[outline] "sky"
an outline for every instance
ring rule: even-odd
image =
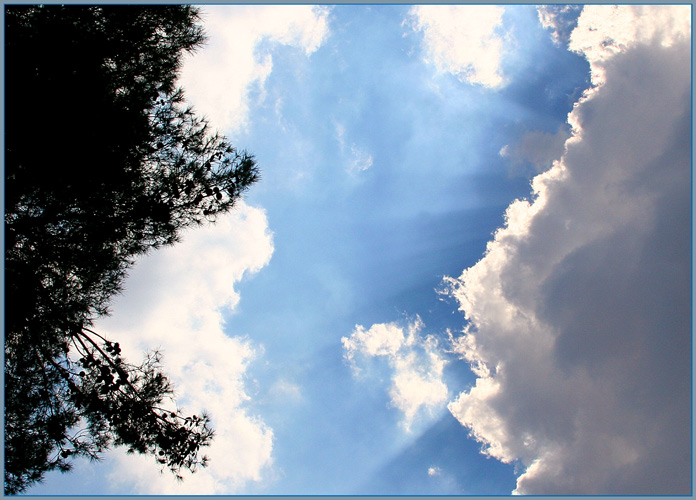
[[[201,9],[208,44],[185,60],[179,80],[194,108],[240,148],[255,154],[262,176],[234,209],[214,225],[185,232],[182,243],[148,254],[134,266],[108,317],[97,322],[97,331],[119,341],[125,356],[136,362],[149,349],[161,348],[165,370],[176,384],[177,404],[191,414],[207,409],[216,429],[208,467],[178,483],[151,458],[113,450],[100,463],[78,462],[70,475],[51,474],[28,494],[327,494],[356,495],[687,494],[691,493],[691,6],[373,5],[205,5]]]

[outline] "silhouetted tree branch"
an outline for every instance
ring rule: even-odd
[[[92,327],[95,318],[108,313],[109,300],[120,290],[128,269],[139,255],[176,242],[183,229],[211,222],[231,209],[249,186],[259,179],[254,157],[230,145],[225,137],[211,133],[206,122],[187,106],[176,81],[183,53],[194,51],[205,40],[196,9],[188,6],[9,5],[5,6],[6,104],[5,219],[5,494],[21,493],[51,470],[69,471],[73,459],[80,456],[95,460],[112,445],[126,446],[129,452],[153,454],[158,463],[180,477],[180,471],[205,466],[208,459],[198,453],[214,437],[207,414],[185,416],[172,404],[172,385],[160,369],[160,354],[151,352],[139,366],[122,359],[120,345],[99,335]]]

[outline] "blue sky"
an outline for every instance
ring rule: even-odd
[[[71,476],[50,475],[29,494],[460,494],[673,492],[688,487],[690,399],[690,267],[690,136],[683,135],[690,122],[690,8],[482,6],[437,7],[345,5],[341,6],[205,6],[203,11],[209,44],[187,60],[180,79],[193,105],[236,144],[256,155],[262,176],[235,211],[215,226],[189,232],[180,245],[151,254],[136,265],[102,330],[120,341],[129,357],[137,360],[147,348],[163,347],[165,365],[179,387],[179,402],[192,412],[210,409],[218,431],[210,468],[178,484],[159,473],[153,460],[112,452],[99,464],[79,463]],[[645,433],[661,436],[661,444],[645,439]]]

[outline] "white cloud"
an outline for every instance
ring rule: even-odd
[[[246,126],[249,109],[249,92],[255,86],[262,91],[266,79],[271,72],[273,63],[271,55],[258,53],[260,41],[269,41],[296,47],[308,57],[317,50],[328,35],[328,8],[319,6],[297,5],[208,5],[200,7],[208,39],[207,44],[185,60],[180,81],[185,90],[187,98],[195,105],[198,112],[208,117],[212,126],[227,132],[242,129]]]
[[[451,412],[485,447],[488,454],[502,461],[519,463],[524,467],[515,492],[523,494],[689,494],[691,487],[691,323],[690,281],[691,49],[688,8],[661,6],[587,6],[571,36],[571,48],[584,52],[595,72],[601,67],[600,86],[586,94],[568,118],[575,131],[561,159],[533,180],[534,200],[514,202],[508,209],[505,227],[498,230],[481,260],[449,284],[469,323],[463,336],[456,340],[454,349],[473,366],[478,377],[475,385],[448,405]]]
[[[490,87],[499,87],[505,82],[501,74],[500,65],[504,49],[504,39],[497,31],[502,25],[504,7],[488,5],[421,5],[412,7],[410,11],[411,25],[414,30],[423,32],[423,42],[426,61],[435,65],[439,72],[450,72],[462,81]]]
[[[428,468],[428,475],[432,477],[434,476],[438,476],[442,474],[442,470],[438,467],[433,466]]]
[[[569,49],[584,54],[590,63],[593,84],[600,85],[604,80],[604,67],[616,54],[624,52],[635,45],[655,42],[665,47],[671,46],[674,42],[691,36],[691,5],[671,6],[655,5],[623,6],[589,5],[584,7],[576,29],[571,33]]]
[[[439,350],[437,341],[433,336],[420,337],[419,333],[424,325],[419,317],[409,325],[406,331],[394,323],[376,324],[367,330],[358,324],[350,337],[345,337],[341,339],[345,351],[344,356],[351,364],[356,374],[361,373],[356,359],[358,356],[369,357],[386,357],[392,371],[390,392],[391,404],[404,413],[403,428],[409,432],[413,423],[422,410],[434,411],[443,407],[448,397],[448,391],[443,379],[443,371],[446,361]]]
[[[264,211],[241,202],[233,212],[220,219],[216,225],[185,232],[182,242],[149,254],[135,265],[125,283],[125,292],[113,302],[112,316],[99,321],[98,331],[120,342],[125,357],[134,362],[142,359],[144,351],[160,348],[163,354],[163,369],[175,384],[177,402],[190,415],[205,409],[210,412],[216,433],[213,443],[205,452],[211,459],[211,465],[179,483],[166,471],[162,475],[151,456],[134,456],[116,451],[111,458],[116,462],[112,480],[117,490],[134,488],[138,494],[217,494],[238,492],[247,482],[260,480],[262,471],[271,464],[273,431],[244,407],[249,398],[245,391],[244,377],[247,366],[261,353],[261,348],[244,336],[228,336],[224,329],[224,317],[238,305],[240,298],[234,287],[244,276],[258,271],[269,262],[274,249]]]

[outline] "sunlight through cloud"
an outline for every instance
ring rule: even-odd
[[[410,11],[412,29],[423,33],[423,42],[426,60],[434,64],[440,72],[450,72],[462,81],[490,87],[499,87],[505,82],[500,70],[500,64],[504,49],[504,38],[496,31],[502,27],[502,18],[505,8],[501,6],[485,5],[426,5],[412,7]]]
[[[237,209],[213,225],[184,233],[182,242],[146,256],[135,265],[125,283],[125,292],[114,301],[111,316],[98,321],[97,328],[108,336],[119,339],[128,359],[138,360],[146,350],[161,349],[166,370],[175,386],[177,403],[191,414],[204,409],[210,412],[216,434],[211,446],[205,452],[211,459],[211,465],[178,483],[169,474],[159,474],[151,456],[127,456],[119,450],[113,456],[118,464],[113,477],[117,488],[136,487],[140,494],[213,494],[237,491],[250,481],[260,481],[262,471],[271,464],[273,431],[258,417],[250,413],[244,406],[249,399],[245,387],[245,371],[262,350],[244,335],[229,336],[225,329],[225,315],[234,310],[241,299],[235,289],[236,283],[267,265],[273,252],[273,243],[264,212],[240,202]],[[121,481],[128,476],[127,486]]]
[[[204,21],[208,40],[204,47],[186,58],[181,74],[180,82],[184,87],[188,100],[192,102],[198,111],[208,117],[212,126],[228,133],[237,131],[247,126],[250,102],[250,92],[255,90],[262,97],[265,82],[272,70],[273,62],[271,53],[259,52],[259,46],[264,40],[298,48],[307,57],[317,50],[328,36],[328,20],[329,8],[321,6],[283,5],[250,6],[238,5],[207,5],[201,7],[201,14]]]
[[[592,66],[594,88],[585,94],[568,118],[574,129],[561,158],[533,180],[534,200],[518,200],[508,207],[505,226],[496,232],[482,259],[456,279],[446,279],[468,322],[462,338],[455,340],[455,351],[472,365],[479,379],[448,405],[451,412],[483,444],[485,453],[507,463],[523,464],[514,494],[688,494],[691,488],[690,411],[690,174],[690,86],[690,12],[688,7],[642,6],[587,6],[570,38],[570,48],[584,54]]]
[[[367,330],[358,324],[350,337],[341,338],[344,349],[344,355],[357,375],[361,372],[357,360],[357,356],[375,357],[382,356],[386,358],[392,371],[391,380],[392,384],[389,393],[392,405],[404,414],[403,427],[408,433],[421,410],[433,411],[442,408],[448,397],[448,390],[443,380],[443,372],[446,361],[439,349],[437,340],[431,336],[421,337],[419,333],[424,326],[419,317],[405,330],[394,323],[376,324]]]

